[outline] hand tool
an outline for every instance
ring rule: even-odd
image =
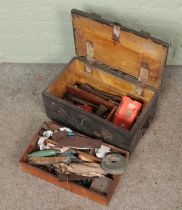
[[[58,156],[56,157],[31,157],[29,158],[29,162],[30,164],[39,165],[48,165],[52,164],[61,163],[59,162],[65,163],[67,164],[71,162],[71,157],[69,156]]]
[[[87,148],[88,149],[95,148],[99,148],[101,146],[102,142],[102,140],[90,138],[91,137],[80,136],[76,134],[75,136],[62,136],[61,132],[58,132],[54,134],[52,138],[56,141],[57,141],[57,147],[67,147],[79,149]]]
[[[52,156],[59,155],[63,154],[64,156],[67,155],[74,154],[76,153],[75,150],[71,149],[67,150],[66,152],[62,153],[61,151],[57,150],[46,150],[36,151],[29,154],[28,155],[29,159],[31,157],[47,157]]]
[[[125,172],[126,168],[126,158],[120,154],[118,153],[109,153],[105,155],[101,162],[101,166],[104,171],[110,174],[121,174]]]
[[[109,178],[105,177],[103,178],[94,178],[90,187],[90,189],[96,192],[101,193],[105,195],[107,195],[109,190],[109,187],[113,184],[113,180]]]
[[[95,162],[93,160],[86,156],[82,154],[79,154],[78,157],[80,160],[87,162]]]
[[[68,165],[67,165],[63,163],[54,164],[53,166],[57,169],[63,173],[68,173],[66,174],[72,173],[83,176],[92,177],[104,177],[104,176],[106,173],[101,167],[99,163],[92,163],[85,162],[81,163],[71,163]]]
[[[120,105],[116,111],[115,114],[113,121],[113,123],[122,127],[129,130],[130,129],[138,114],[142,106],[142,104],[140,102],[133,100],[130,98],[126,96],[123,96],[122,99],[122,101]]]
[[[59,139],[66,138],[67,136],[67,131],[59,131],[55,133],[54,133],[52,137],[53,140],[57,141]]]
[[[105,106],[101,104],[94,114],[101,117],[105,114],[107,110],[106,106]]]
[[[114,115],[118,107],[119,106],[115,106],[110,112],[106,118],[106,120],[111,121],[112,121]]]
[[[92,103],[98,105],[98,106],[102,104],[103,105],[107,107],[108,109],[112,109],[115,105],[112,101],[107,101],[91,93],[89,93],[85,91],[73,86],[67,85],[66,90],[67,88],[68,93],[69,93],[76,97],[80,98],[89,102],[90,103]]]
[[[94,94],[95,95],[96,95],[104,99],[108,100],[112,100],[118,102],[122,101],[121,100],[121,97],[107,93],[100,90],[96,89],[91,86],[87,84],[78,84],[77,87],[79,87],[81,89]]]
[[[90,106],[94,108],[98,108],[98,106],[92,103],[86,101],[82,99],[76,97],[70,94],[66,94],[65,97],[66,98],[71,99],[69,100],[74,101],[81,104]]]
[[[84,157],[88,159],[92,160],[92,162],[96,162],[100,163],[101,161],[101,159],[97,157],[86,153],[79,150],[77,150],[77,154],[82,155],[82,157]]]
[[[76,105],[79,107],[88,112],[91,112],[92,114],[93,107],[88,105],[82,104],[80,105]]]

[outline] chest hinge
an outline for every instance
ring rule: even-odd
[[[144,96],[145,84],[146,83],[148,82],[149,76],[149,67],[148,63],[146,63],[142,62],[141,65],[140,71],[139,73],[138,82],[135,87],[135,94],[137,94],[139,96]]]
[[[95,62],[94,54],[93,43],[91,41],[87,40],[86,44],[87,56],[86,57],[88,62],[87,63],[85,66],[85,72],[90,73],[92,72],[92,67],[91,66],[93,62]]]
[[[120,42],[120,34],[121,30],[120,32],[120,26],[116,25],[114,25],[113,28],[113,34],[112,38],[114,42]]]
[[[138,79],[139,82],[143,82],[144,83],[148,81],[149,75],[149,67],[148,63],[146,63],[142,62],[141,65],[140,71]]]
[[[87,60],[91,63],[95,61],[94,54],[93,43],[92,42],[88,40],[86,43],[87,56]]]

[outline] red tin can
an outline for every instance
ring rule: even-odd
[[[133,100],[130,98],[126,96],[123,96],[122,99],[122,101],[115,114],[114,119],[114,124],[118,125],[128,130],[130,129],[136,118],[142,106],[142,104],[140,102]]]

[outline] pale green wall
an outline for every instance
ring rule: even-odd
[[[117,21],[125,25],[138,30],[142,29],[149,32],[153,35],[162,39],[170,43],[170,50],[168,60],[168,64],[182,64],[182,0],[114,0],[110,1],[98,0],[46,0],[0,0],[0,62],[39,62],[54,63],[67,62],[75,55],[74,48],[70,11],[73,8],[81,9],[86,11],[99,13],[105,18]]]

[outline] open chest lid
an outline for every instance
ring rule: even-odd
[[[139,81],[145,84],[156,88],[160,88],[161,81],[166,60],[167,56],[168,48],[168,44],[160,40],[150,36],[150,34],[143,32],[138,32],[128,28],[124,27],[120,24],[111,22],[103,19],[98,15],[85,13],[79,10],[73,9],[72,12],[72,18],[76,52],[78,56],[85,57],[91,62],[95,62],[106,65],[108,67],[134,77]]]

